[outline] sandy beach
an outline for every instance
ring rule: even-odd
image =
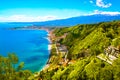
[[[48,47],[49,52],[51,50],[52,46],[52,44],[50,43],[52,43],[50,39],[50,35],[51,36],[49,32],[48,33],[47,35],[49,36],[46,38],[49,42]],[[46,64],[39,72],[49,67],[49,64],[47,62]],[[47,31],[48,31],[48,30],[47,29]],[[49,62],[49,59],[48,60]]]
[[[48,46],[48,50],[51,50],[52,45],[50,43]]]
[[[46,63],[43,68],[38,71],[37,74],[34,74],[34,77],[38,76],[42,70],[44,70],[50,66],[48,65],[50,64]],[[49,42],[48,47],[49,52],[50,51],[52,47],[50,37],[49,31],[47,35],[49,36],[46,38]],[[49,59],[48,60],[49,62]]]

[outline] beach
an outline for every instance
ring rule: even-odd
[[[48,48],[49,52],[50,53],[51,53],[52,45],[52,41],[50,40],[51,34],[50,36],[50,32],[47,28],[46,32],[47,30],[48,34],[46,35],[48,35],[47,39],[49,42]],[[50,57],[49,58],[46,64],[43,68],[42,70],[43,70],[49,67],[48,61],[49,61]]]
[[[49,67],[49,63],[48,62],[50,58],[49,56],[47,63],[43,66],[43,68],[38,71],[38,72],[34,74],[34,77],[40,76],[39,75],[42,70],[44,70]],[[49,42],[48,46],[49,54],[50,54],[52,46],[52,44],[50,43],[52,43],[50,39],[50,34],[48,30],[47,29],[48,35],[47,33],[48,37],[46,38]]]
[[[44,28],[44,30],[48,32],[46,40],[47,39],[49,42],[48,46],[49,54],[50,54],[52,46],[52,41],[50,39],[51,35],[49,30],[47,29],[45,30]],[[43,68],[38,71],[38,74],[43,70],[49,67],[49,66],[48,62],[50,57],[49,57],[47,62],[43,67]]]

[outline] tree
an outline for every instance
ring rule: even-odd
[[[14,65],[18,63],[18,57],[14,54],[8,54],[8,57],[6,57],[0,56],[0,80],[27,80],[28,78],[29,77],[33,74],[28,70],[21,70],[24,66],[24,61],[23,63],[22,61],[18,67],[14,67],[16,66]],[[23,75],[19,75],[22,74],[23,73]]]

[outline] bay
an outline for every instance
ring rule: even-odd
[[[44,30],[12,30],[4,29],[0,29],[0,55],[5,56],[7,56],[8,53],[16,53],[16,54],[19,58],[19,62],[24,62],[25,64],[24,69],[28,69],[32,71],[33,72],[35,72],[41,70],[45,65],[49,57],[49,53],[50,51],[48,49],[49,42],[47,38],[48,34],[48,32]]]

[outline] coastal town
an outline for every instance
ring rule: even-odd
[[[120,80],[120,0],[1,0],[0,3],[0,80]]]
[[[67,38],[68,34],[68,32],[66,32],[59,36],[56,36],[55,32],[54,32],[56,28],[57,27],[51,28],[43,27],[31,26],[29,27],[15,28],[11,28],[11,30],[44,30],[48,32],[48,36],[47,36],[49,41],[48,50],[50,51],[49,58],[46,64],[43,68],[43,69],[38,72],[34,73],[34,76],[33,76],[28,79],[32,79],[35,78],[33,79],[38,80],[39,77],[39,80],[42,80],[42,78],[40,78],[40,75],[44,74],[42,73],[47,73],[52,71],[56,71],[60,68],[64,68],[69,66],[70,65],[74,64],[78,61],[76,60],[80,60],[84,59],[85,56],[86,58],[90,56],[87,52],[89,52],[89,49],[85,49],[85,51],[82,55],[82,52],[77,59],[69,59],[68,56],[69,53],[68,46],[65,46],[67,45],[61,43],[60,41],[66,38]],[[113,62],[118,59],[120,52],[120,47],[119,45],[115,47],[116,46],[109,45],[111,46],[103,47],[103,53],[98,54],[100,55],[94,56],[98,59],[105,62],[106,63],[111,64],[109,65],[113,65]]]
[[[75,63],[75,60],[71,60],[67,59],[68,51],[67,46],[63,44],[62,45],[59,41],[62,39],[66,38],[66,37],[68,33],[65,33],[61,36],[56,36],[54,32],[54,31],[56,27],[50,27],[34,26],[26,26],[22,27],[18,27],[8,28],[11,30],[44,30],[48,32],[48,40],[50,41],[50,45],[49,43],[48,47],[50,51],[50,55],[49,59],[47,63],[43,69],[44,70],[48,69],[49,68],[50,68],[52,62],[53,64],[53,61],[59,61],[54,64],[58,65],[54,68],[61,66],[61,65],[63,66],[67,66],[67,65]],[[110,47],[104,49],[104,54],[101,54],[96,57],[98,58],[109,63],[110,64],[112,64],[113,60],[117,59],[120,51],[120,46],[116,47],[118,48],[112,46],[108,46]],[[59,57],[59,59],[55,59],[58,57]]]

